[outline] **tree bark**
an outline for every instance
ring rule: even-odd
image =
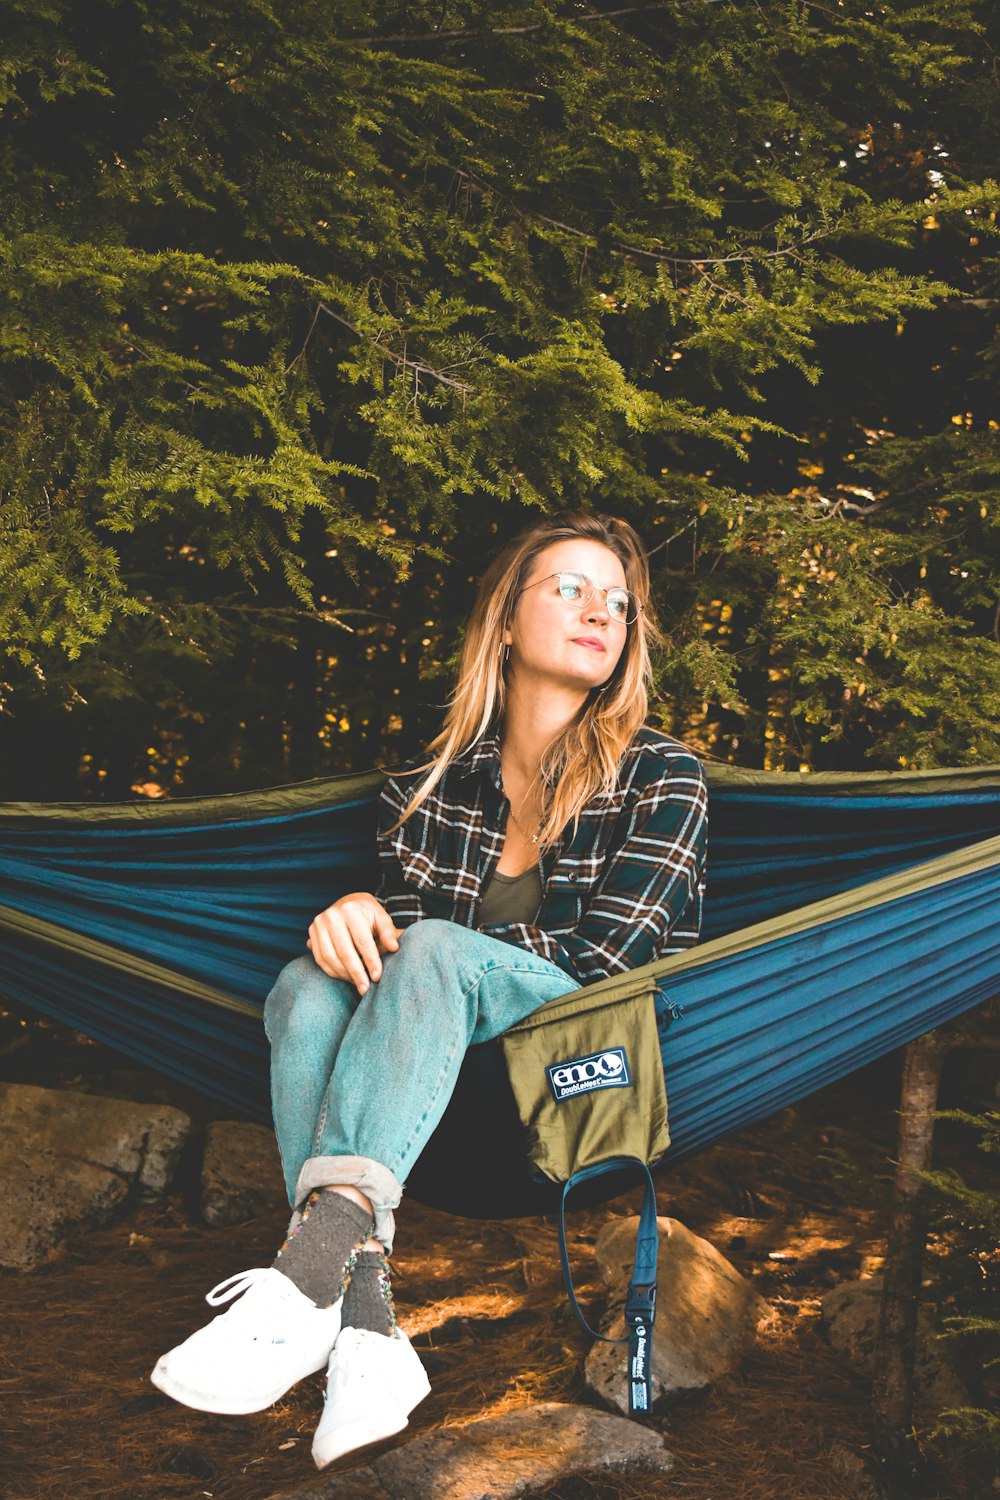
[[[912,1427],[912,1414],[916,1331],[926,1237],[926,1216],[919,1174],[930,1167],[940,1074],[950,1042],[934,1031],[913,1041],[905,1050],[900,1102],[898,1149],[893,1211],[889,1230],[873,1388],[873,1445],[876,1455],[894,1479],[904,1482],[916,1474],[919,1458]]]

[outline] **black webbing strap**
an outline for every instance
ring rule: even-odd
[[[624,1158],[611,1159],[583,1169],[573,1175],[564,1185],[560,1203],[559,1222],[559,1246],[565,1285],[570,1303],[581,1325],[592,1337],[609,1342],[628,1342],[629,1414],[649,1413],[652,1402],[651,1369],[657,1281],[657,1262],[659,1242],[655,1188],[648,1165],[639,1158]],[[579,1305],[573,1284],[566,1239],[565,1211],[567,1197],[575,1186],[609,1172],[634,1167],[645,1173],[646,1186],[638,1231],[632,1276],[625,1307],[626,1337],[617,1339],[598,1333],[590,1327]]]

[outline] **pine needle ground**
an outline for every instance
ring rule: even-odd
[[[191,1204],[179,1195],[158,1206],[138,1206],[113,1227],[76,1237],[58,1261],[32,1274],[0,1273],[4,1336],[0,1356],[3,1500],[256,1500],[316,1483],[309,1447],[322,1399],[322,1376],[308,1378],[266,1413],[230,1419],[189,1411],[156,1393],[147,1378],[157,1356],[207,1318],[204,1292],[232,1271],[269,1262],[285,1224],[264,1219],[221,1231],[199,1225]],[[819,1328],[819,1300],[825,1289],[875,1266],[882,1247],[881,1212],[854,1189],[860,1163],[881,1162],[888,1177],[894,1127],[893,1070],[885,1067],[845,1082],[659,1177],[660,1207],[712,1241],[771,1300],[776,1316],[736,1371],[702,1394],[679,1401],[654,1422],[677,1461],[673,1474],[662,1478],[585,1475],[549,1485],[545,1500],[656,1500],[844,1500],[849,1491],[830,1459],[838,1443],[863,1454],[868,1444],[869,1394],[865,1383],[831,1352]],[[582,1367],[589,1344],[565,1303],[552,1219],[467,1222],[406,1201],[401,1212],[395,1268],[397,1310],[426,1364],[434,1388],[403,1438],[545,1400],[586,1401]],[[571,1252],[579,1294],[596,1318],[603,1293],[594,1258],[594,1240],[609,1216],[636,1212],[637,1194],[571,1217]],[[113,1077],[97,1072],[86,1081],[94,1092],[113,1092]]]

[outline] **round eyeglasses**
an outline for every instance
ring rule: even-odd
[[[627,624],[632,623],[642,611],[643,606],[630,591],[621,587],[604,588],[596,584],[585,574],[574,571],[564,571],[541,578],[526,586],[521,592],[552,580],[557,580],[559,596],[568,604],[581,608],[590,604],[596,591],[605,595],[607,612],[612,619]]]

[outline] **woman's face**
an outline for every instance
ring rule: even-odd
[[[627,631],[631,627],[609,615],[604,589],[627,587],[625,571],[619,559],[601,543],[583,538],[567,538],[551,544],[535,557],[516,605],[512,623],[504,638],[511,649],[510,664],[519,679],[531,676],[584,692],[603,684],[614,670],[625,647]],[[591,600],[569,603],[560,595],[558,579],[550,575],[568,571],[584,574],[595,586]]]

